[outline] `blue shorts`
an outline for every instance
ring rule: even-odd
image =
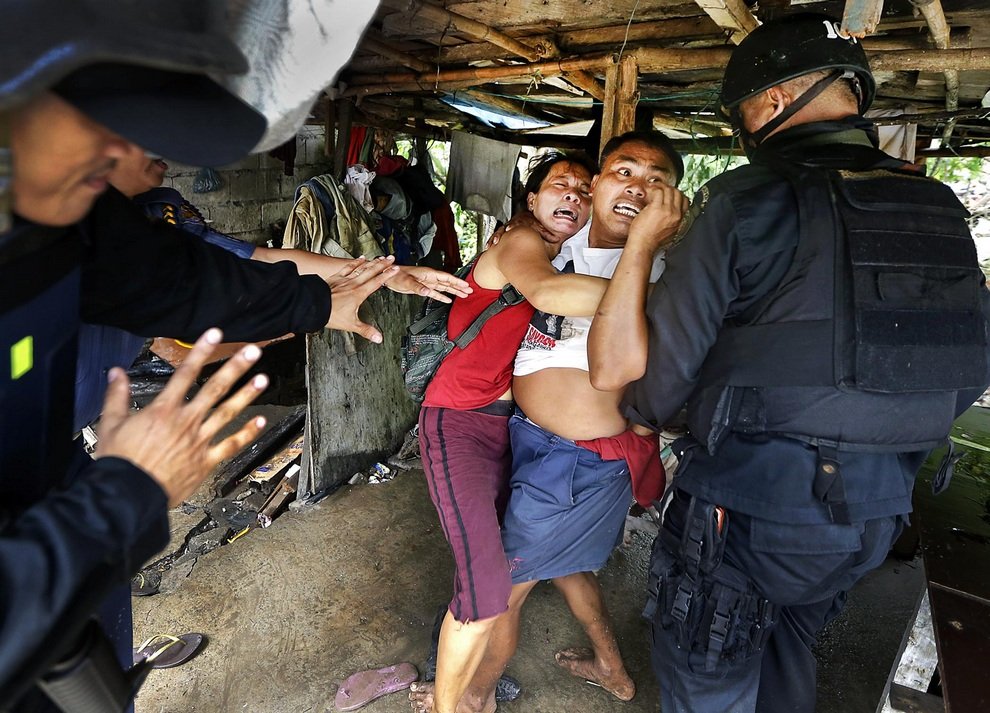
[[[518,413],[510,419],[509,428],[513,462],[509,501],[502,529],[503,544],[509,564],[513,584],[600,569],[621,540],[626,515],[632,501],[631,480],[625,460],[603,461],[596,453],[577,446],[571,441],[544,430]]]

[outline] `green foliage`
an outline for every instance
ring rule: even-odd
[[[730,155],[708,155],[691,154],[684,156],[685,174],[678,188],[692,199],[700,187],[716,176],[748,162],[745,157]]]
[[[984,174],[983,159],[979,157],[943,157],[935,159],[928,164],[928,172],[930,176],[946,183],[964,183],[968,184],[978,179]]]

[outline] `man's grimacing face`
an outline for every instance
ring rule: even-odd
[[[592,184],[592,229],[607,237],[608,242],[621,246],[627,238],[630,224],[646,204],[647,186],[658,182],[673,186],[676,182],[676,171],[673,162],[665,152],[638,140],[631,140],[620,145],[608,157]]]
[[[87,117],[65,101],[50,93],[46,93],[11,111],[11,144],[13,159],[13,179],[12,188],[14,212],[23,218],[42,225],[59,227],[70,225],[82,219],[89,211],[97,198],[108,186],[109,175],[117,160],[126,156],[127,141]]]

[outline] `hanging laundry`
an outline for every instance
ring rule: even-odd
[[[333,85],[340,70],[348,61],[379,5],[378,0],[355,2],[348,0],[325,0],[316,4],[310,0],[239,0],[224,4],[227,12],[225,28],[249,61],[249,71],[243,76],[224,75],[219,81],[262,114],[268,120],[268,129],[254,151],[266,151],[285,142],[303,125],[314,103],[326,87]]]
[[[376,238],[368,214],[351,194],[328,173],[313,178],[298,187],[296,193],[296,201],[287,219],[283,242],[284,247],[292,247],[337,257],[352,257],[363,254],[370,259],[383,254]]]
[[[284,143],[268,151],[268,155],[275,159],[280,160],[283,164],[283,175],[288,176],[293,176],[295,172],[295,162],[297,151],[297,146],[296,135],[294,135]]]
[[[460,204],[465,208],[490,215],[501,221],[507,221],[511,213],[512,182],[520,147],[463,132],[453,132],[450,153],[450,163],[447,179],[447,198]]]
[[[348,166],[344,182],[345,186],[350,193],[362,206],[366,211],[370,212],[375,209],[370,191],[370,186],[377,174],[373,171],[369,171],[364,165],[358,164]]]
[[[432,211],[433,220],[436,227],[436,233],[433,240],[432,251],[442,251],[443,257],[443,270],[453,272],[463,264],[461,258],[453,213],[448,203],[445,202]]]
[[[900,125],[882,125],[876,127],[878,133],[880,144],[879,148],[885,153],[905,161],[913,163],[916,157],[917,129],[917,124],[904,124]],[[913,113],[918,109],[913,106],[904,106],[899,108],[887,109],[871,109],[864,115],[869,118],[890,118]]]
[[[362,156],[363,151],[363,147],[366,142],[369,131],[367,127],[361,126],[353,126],[350,131],[346,162],[348,166],[359,163],[366,163]]]

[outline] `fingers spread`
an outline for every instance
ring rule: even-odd
[[[224,439],[208,449],[206,457],[211,467],[224,460],[231,457],[243,448],[256,439],[264,427],[266,422],[264,418],[259,416],[250,421],[234,434]]]
[[[222,368],[208,380],[196,395],[190,404],[191,408],[203,414],[221,400],[234,383],[256,363],[261,355],[261,349],[256,345],[250,344],[244,347],[224,364]]]
[[[208,442],[219,432],[233,420],[266,389],[269,383],[268,377],[262,373],[254,377],[250,382],[242,387],[232,396],[219,405],[210,415],[201,427],[200,432],[202,439]]]
[[[206,362],[222,339],[222,333],[219,329],[211,328],[201,335],[174,374],[169,380],[161,393],[153,402],[159,406],[175,406],[181,403],[192,386]]]

